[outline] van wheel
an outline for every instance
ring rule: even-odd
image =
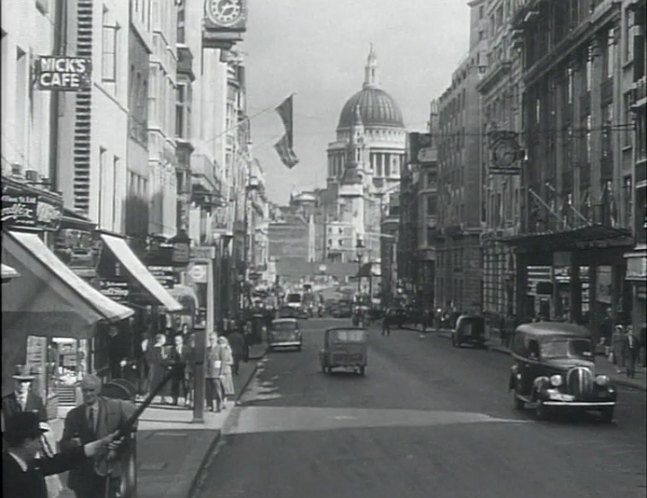
[[[536,401],[535,412],[535,416],[537,420],[544,420],[547,418],[548,414],[548,409],[543,403],[540,399]]]
[[[520,411],[524,409],[525,407],[525,402],[517,396],[516,390],[513,390],[513,408],[516,410]]]
[[[612,423],[614,415],[614,407],[609,407],[601,410],[600,413],[601,418],[602,422],[607,423]]]

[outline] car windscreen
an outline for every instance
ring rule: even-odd
[[[288,294],[286,301],[289,303],[300,303],[301,301],[301,295],[299,294]]]
[[[591,343],[588,339],[556,339],[543,342],[540,346],[541,357],[544,359],[571,358],[590,359],[592,358]]]
[[[366,335],[365,331],[361,330],[356,330],[335,330],[330,332],[330,339],[334,341],[347,342],[366,342]]]
[[[288,331],[295,330],[297,327],[296,323],[290,322],[275,322],[273,323],[272,324],[272,330],[279,331]]]

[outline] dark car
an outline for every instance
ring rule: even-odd
[[[408,322],[408,313],[406,309],[402,307],[391,307],[386,310],[385,316],[388,321],[390,325],[396,326],[398,328],[402,328],[404,324]]]
[[[352,316],[352,312],[353,308],[351,300],[339,300],[335,309],[332,315],[337,318],[349,318]]]
[[[458,318],[455,329],[452,332],[452,345],[455,347],[459,347],[463,344],[467,343],[474,346],[481,348],[485,347],[485,321],[482,316],[470,315],[462,315]]]
[[[283,348],[287,347],[291,348],[295,348],[300,352],[302,348],[302,337],[297,320],[292,318],[287,319],[276,319],[272,321],[271,326],[268,332],[268,345],[271,350],[278,348]]]
[[[513,392],[514,409],[521,410],[528,404],[532,406],[538,419],[545,418],[551,410],[560,410],[599,411],[604,421],[611,422],[613,418],[617,392],[607,375],[596,375],[591,337],[589,331],[585,328],[574,324],[557,322],[539,322],[520,325],[516,330],[511,340],[511,355],[513,360],[509,380],[509,389]]]

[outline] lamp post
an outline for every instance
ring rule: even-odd
[[[364,245],[362,240],[358,237],[356,244],[356,252],[358,264],[358,277],[357,290],[358,298],[361,291],[361,278],[362,280],[361,274],[364,249]]]

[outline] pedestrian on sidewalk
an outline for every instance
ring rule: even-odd
[[[195,337],[194,333],[190,333],[186,338],[187,345],[187,349],[185,373],[185,378],[187,389],[187,397],[185,401],[185,406],[191,407],[194,400],[195,378],[195,366],[196,358]]]
[[[622,325],[616,325],[612,337],[612,361],[616,366],[616,372],[619,374],[623,372],[624,364],[624,353],[626,338],[623,327]]]
[[[187,365],[190,360],[190,356],[189,348],[184,343],[184,336],[180,333],[174,337],[174,344],[169,356],[169,359],[172,364],[171,390],[172,404],[177,405],[180,397],[184,397],[186,406],[189,397],[188,392],[188,385],[186,377]]]
[[[49,493],[46,477],[58,474],[84,464],[91,458],[106,453],[110,450],[116,450],[120,445],[114,441],[114,433],[95,441],[43,458],[38,457],[40,450],[40,441],[44,434],[50,430],[41,425],[38,414],[33,412],[19,412],[7,418],[6,427],[2,434],[8,449],[2,453],[2,498],[47,498]]]
[[[3,423],[18,413],[31,412],[37,414],[39,421],[47,431],[41,436],[41,445],[40,456],[45,457],[51,457],[54,453],[53,449],[56,448],[56,442],[48,424],[47,410],[41,397],[36,394],[33,390],[33,382],[36,378],[36,372],[25,365],[17,365],[13,374],[14,386],[14,391],[2,398],[2,417]],[[58,475],[50,475],[45,477],[49,494],[49,498],[56,498],[64,488]],[[3,450],[5,444],[3,439]]]
[[[226,409],[227,399],[228,396],[234,396],[235,393],[232,374],[233,356],[231,348],[227,339],[225,336],[220,336],[218,339],[219,354],[221,362],[220,376],[220,380],[222,388],[222,407]]]
[[[215,401],[215,411],[220,412],[222,403],[220,377],[221,363],[217,341],[219,336],[213,331],[208,338],[208,344],[206,352],[206,366],[205,370],[206,386],[206,396],[207,406],[210,411],[214,411],[214,399]]]
[[[155,389],[160,383],[166,374],[169,362],[168,353],[166,346],[166,335],[159,333],[155,335],[155,342],[152,348],[149,347],[147,359],[150,368],[149,377],[149,386],[151,391]],[[158,400],[162,403],[166,403],[166,393],[169,391],[165,385],[155,398],[154,401]]]
[[[138,394],[145,398],[148,394],[150,390],[150,365],[148,361],[149,354],[149,350],[152,346],[150,337],[148,334],[144,334],[143,338],[140,344],[140,347],[137,353],[138,383]]]
[[[637,337],[633,333],[633,327],[629,324],[626,328],[626,339],[624,343],[624,349],[623,351],[624,361],[626,368],[627,377],[631,378],[635,378],[635,366],[638,354],[639,342]]]
[[[232,351],[233,360],[232,371],[233,375],[238,376],[239,374],[239,369],[240,361],[248,361],[249,357],[249,349],[244,337],[237,329],[228,336],[230,346]]]
[[[388,307],[385,313],[382,324],[382,335],[385,336],[390,336],[390,327],[392,319],[391,312],[391,311]]]
[[[103,381],[94,375],[86,375],[81,382],[81,388],[83,403],[69,411],[65,419],[63,433],[60,443],[61,452],[71,451],[78,447],[100,440],[120,429],[124,429],[127,422],[136,409],[134,403],[123,400],[108,398],[100,395]],[[97,472],[96,459],[87,460],[71,470],[68,477],[68,487],[74,491],[77,498],[96,498],[105,496],[107,488],[117,485],[116,481],[121,477],[120,470],[126,468],[131,453],[127,438],[116,458],[114,467],[115,471],[109,476],[101,475]]]

